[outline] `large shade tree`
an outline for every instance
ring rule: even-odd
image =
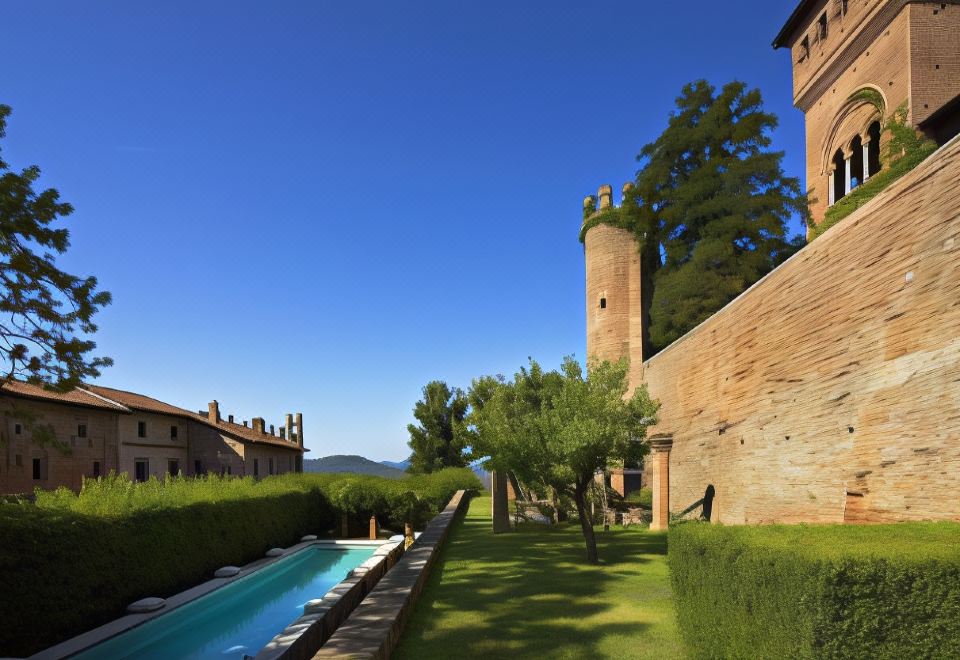
[[[439,380],[428,383],[422,390],[423,398],[416,403],[413,412],[419,424],[408,424],[410,439],[408,444],[412,451],[409,471],[415,473],[428,473],[447,467],[461,467],[467,464],[466,450],[468,437],[465,427],[465,420],[468,404],[466,396],[459,388],[451,388],[444,382]]]
[[[783,153],[771,150],[771,131],[778,125],[776,116],[763,110],[761,93],[739,81],[726,84],[719,91],[702,79],[684,86],[665,130],[655,141],[644,146],[638,157],[642,165],[622,206],[604,210],[584,224],[584,232],[599,221],[633,231],[641,253],[641,295],[645,305],[645,358],[650,356],[698,325],[804,245],[802,236],[788,237],[787,224],[793,215],[805,219],[808,213],[807,199],[797,178],[786,176],[781,165]]]
[[[612,463],[636,459],[645,452],[645,430],[657,409],[643,386],[628,394],[628,361],[591,363],[586,373],[578,362],[568,356],[558,371],[546,371],[535,361],[520,369],[511,380],[484,378],[475,381],[470,393],[481,391],[482,405],[473,407],[468,419],[475,433],[475,452],[489,455],[489,468],[512,472],[524,483],[536,489],[550,488],[571,498],[576,506],[585,541],[587,562],[598,562],[597,546],[586,496],[596,475]]]

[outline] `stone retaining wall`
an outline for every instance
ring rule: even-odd
[[[386,574],[346,620],[317,652],[314,658],[388,658],[396,646],[413,607],[421,592],[456,515],[465,509],[468,499],[466,491],[457,492],[442,512],[433,519],[414,544],[410,546],[394,567]]]

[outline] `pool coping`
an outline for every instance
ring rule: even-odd
[[[360,546],[378,546],[373,556],[348,573],[347,577],[331,589],[327,595],[332,594],[348,581],[352,587],[355,581],[370,571],[370,567],[354,576],[355,571],[375,558],[375,566],[385,562],[398,545],[402,553],[403,541],[356,539],[317,539],[300,542],[283,550],[283,554],[275,557],[263,557],[243,565],[235,576],[213,578],[165,599],[165,605],[157,610],[145,613],[128,614],[29,656],[28,660],[56,660],[77,654],[170,612],[197,599],[253,574],[260,570],[285,559],[310,547]],[[386,554],[380,550],[386,546],[390,547]]]

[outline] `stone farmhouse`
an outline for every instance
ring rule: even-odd
[[[613,360],[629,356],[631,386],[646,385],[662,407],[650,441],[654,452],[645,465],[654,494],[654,527],[666,526],[669,512],[696,515],[728,524],[780,522],[866,522],[960,518],[960,137],[960,3],[902,0],[802,0],[772,44],[791,52],[795,105],[805,113],[807,178],[814,221],[820,223],[829,207],[891,165],[884,157],[890,118],[905,110],[906,124],[936,141],[940,149],[689,333],[652,357],[644,343],[645,301],[641,299],[639,253],[629,231],[598,223],[585,234],[587,348],[589,356]],[[638,473],[613,474],[612,485],[622,492],[638,485]],[[600,209],[613,205],[611,186],[599,188]]]
[[[262,417],[236,424],[232,414],[223,420],[217,401],[210,401],[207,411],[192,412],[141,394],[89,384],[62,394],[29,384],[13,381],[0,388],[0,406],[5,413],[0,422],[0,494],[29,493],[37,487],[51,489],[61,486],[79,490],[83,477],[93,478],[121,472],[140,482],[154,476],[162,479],[166,474],[191,476],[212,473],[260,477],[302,471],[304,450],[301,414],[288,414],[278,433],[273,425],[266,427]],[[37,427],[46,431],[35,436]]]

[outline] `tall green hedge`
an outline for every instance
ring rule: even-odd
[[[960,523],[906,523],[864,526],[810,525],[731,527],[692,522],[679,524],[670,528],[668,559],[679,626],[692,655],[699,658],[960,658]]]
[[[0,631],[0,656],[30,654],[122,615],[127,604],[145,596],[167,597],[210,578],[218,567],[231,564],[241,565],[260,557],[272,546],[289,546],[308,533],[322,534],[336,527],[341,512],[361,519],[375,513],[383,523],[398,525],[409,519],[420,527],[444,506],[456,490],[480,487],[478,479],[468,470],[455,470],[397,480],[355,475],[283,475],[256,481],[252,479],[172,479],[136,484],[121,476],[87,482],[80,494],[65,490],[37,494],[36,503],[0,503]]]

